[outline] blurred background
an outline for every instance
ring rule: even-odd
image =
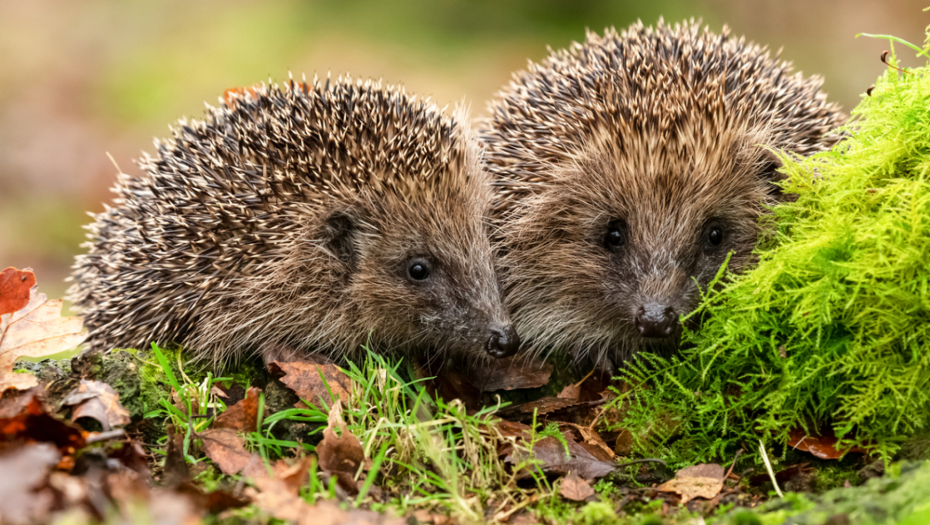
[[[201,116],[205,101],[215,105],[223,89],[301,74],[345,73],[404,84],[410,92],[430,96],[441,105],[468,102],[476,118],[485,115],[485,102],[520,68],[545,56],[547,45],[558,49],[584,37],[586,27],[599,32],[608,26],[624,27],[638,19],[652,25],[661,15],[669,22],[696,16],[718,32],[725,23],[735,32],[778,51],[804,73],[822,75],[828,95],[850,110],[884,67],[878,59],[888,42],[853,36],[860,32],[891,34],[920,45],[930,17],[918,0],[652,0],[647,2],[575,0],[404,0],[387,2],[375,0],[298,1],[294,0],[0,0],[0,266],[34,267],[42,290],[52,297],[62,296],[72,257],[80,251],[87,211],[101,211],[116,173],[114,162],[125,172],[137,173],[133,160],[151,147],[152,137],[168,135],[167,125],[183,115]],[[922,65],[913,52],[897,49],[906,66]]]

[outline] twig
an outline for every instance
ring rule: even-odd
[[[86,443],[89,444],[100,442],[107,441],[114,439],[125,437],[126,433],[124,429],[117,429],[98,433],[92,435],[86,439]]]
[[[774,473],[771,464],[769,460],[763,443],[761,439],[759,441],[760,445],[760,449],[763,460],[767,470],[775,489],[777,494],[781,498],[785,497],[784,496],[779,487]]]
[[[735,456],[730,468],[729,469],[725,475],[723,479],[726,480],[733,471],[737,462],[738,459],[743,451],[741,447],[735,454]]]

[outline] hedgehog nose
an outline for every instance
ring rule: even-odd
[[[503,328],[496,326],[492,326],[489,330],[489,336],[486,342],[486,350],[490,356],[497,358],[502,358],[514,355],[517,351],[520,345],[520,340],[513,326],[509,325]]]
[[[673,309],[669,306],[657,303],[647,303],[639,309],[635,319],[635,323],[639,332],[643,337],[650,338],[662,338],[670,336],[676,327],[678,320]]]

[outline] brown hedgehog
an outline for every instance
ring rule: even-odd
[[[490,103],[491,115],[480,134],[488,150],[485,159],[498,191],[494,205],[501,243],[499,262],[508,303],[519,334],[537,350],[563,348],[576,357],[619,363],[639,350],[673,350],[680,344],[680,317],[696,307],[700,286],[706,286],[731,251],[730,269],[738,270],[750,262],[759,229],[756,219],[781,198],[776,150],[805,156],[832,146],[840,137],[830,132],[846,120],[836,105],[827,102],[818,78],[805,78],[755,44],[701,29],[695,21],[671,27],[660,21],[654,29],[637,23],[621,34],[609,28],[603,36],[589,33],[585,42],[555,53],[521,73]]]
[[[70,296],[85,317],[91,348],[138,347],[152,341],[181,343],[219,362],[256,350],[268,359],[282,358],[281,352],[323,352],[338,356],[350,355],[368,341],[379,351],[428,351],[432,357],[446,351],[469,357],[510,355],[520,344],[499,295],[486,223],[491,197],[489,175],[480,167],[479,144],[461,117],[451,118],[427,100],[419,100],[400,89],[344,79],[236,90],[219,108],[209,108],[205,121],[180,121],[169,141],[156,141],[157,155],[141,159],[142,176],[120,174],[115,190],[119,197],[89,227],[89,253],[77,257]]]

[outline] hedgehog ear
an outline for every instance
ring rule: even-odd
[[[329,216],[324,222],[324,229],[323,233],[326,246],[335,256],[345,264],[349,272],[354,272],[356,268],[357,258],[357,250],[355,241],[356,225],[352,217],[347,213],[341,211],[337,211]]]
[[[769,183],[769,195],[780,201],[785,198],[784,192],[778,183],[786,179],[786,176],[778,171],[783,166],[783,161],[781,157],[774,152],[766,149],[763,155],[758,162],[757,174],[760,179]]]

